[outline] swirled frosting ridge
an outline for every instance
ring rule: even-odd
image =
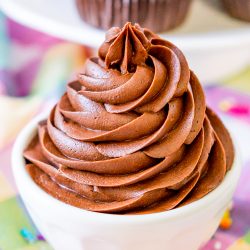
[[[105,42],[99,47],[99,57],[87,59],[83,73],[79,74],[78,79],[68,84],[66,92],[52,110],[47,120],[40,123],[38,127],[38,133],[23,153],[27,163],[26,168],[35,182],[48,193],[62,201],[83,209],[97,212],[127,214],[139,214],[165,211],[194,201],[204,196],[218,186],[232,165],[234,154],[233,144],[226,128],[212,110],[206,107],[204,92],[196,75],[191,71],[183,54],[176,46],[136,24],[127,23],[123,28],[112,28],[107,33]]]

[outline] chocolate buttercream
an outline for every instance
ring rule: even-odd
[[[182,206],[201,198],[218,186],[232,165],[234,157],[234,150],[231,138],[223,124],[213,111],[206,107],[204,92],[197,77],[190,69],[182,52],[174,45],[136,24],[127,23],[123,28],[112,28],[107,32],[106,39],[99,49],[99,57],[87,59],[83,73],[78,76],[78,80],[68,83],[66,92],[52,110],[47,120],[40,123],[38,127],[38,133],[24,151],[24,156],[27,161],[27,170],[35,182],[50,195],[64,202],[86,210],[109,213],[130,214],[139,214],[159,212]]]

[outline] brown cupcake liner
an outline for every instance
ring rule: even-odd
[[[82,19],[87,23],[101,29],[108,29],[114,26],[122,27],[127,21],[134,23],[139,23],[143,27],[149,28],[155,32],[165,31],[179,26],[185,19],[191,4],[192,0],[76,0],[77,8]]]
[[[239,19],[250,22],[250,0],[222,0],[222,2],[227,12],[232,16],[238,19]]]

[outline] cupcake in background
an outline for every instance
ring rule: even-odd
[[[172,29],[180,25],[185,19],[191,4],[192,0],[76,0],[77,8],[82,19],[87,23],[98,28],[104,29],[108,29],[114,26],[122,27],[127,21],[134,23],[140,23],[141,27],[146,27],[155,32],[161,32]]]
[[[241,20],[250,22],[250,0],[222,0],[222,2],[226,11],[233,17],[234,17]]]

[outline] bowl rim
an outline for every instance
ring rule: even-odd
[[[241,162],[238,150],[235,149],[235,157],[233,165],[230,171],[228,171],[222,182],[212,191],[200,199],[187,205],[163,212],[138,215],[122,215],[103,213],[95,212],[86,210],[70,205],[59,200],[50,195],[37,185],[33,180],[25,169],[25,161],[23,157],[23,151],[37,131],[37,126],[38,122],[47,118],[49,113],[48,110],[38,115],[25,126],[19,134],[14,144],[11,157],[12,164],[12,170],[17,186],[22,198],[24,195],[22,191],[23,187],[20,187],[21,178],[23,183],[30,186],[29,190],[35,196],[40,197],[39,201],[43,201],[50,206],[57,206],[58,210],[65,214],[74,214],[75,216],[84,217],[84,220],[91,221],[97,221],[110,224],[131,223],[146,223],[152,221],[165,219],[170,220],[180,217],[187,217],[209,206],[214,201],[224,196],[225,192],[229,192],[229,190],[235,190],[241,171]]]

